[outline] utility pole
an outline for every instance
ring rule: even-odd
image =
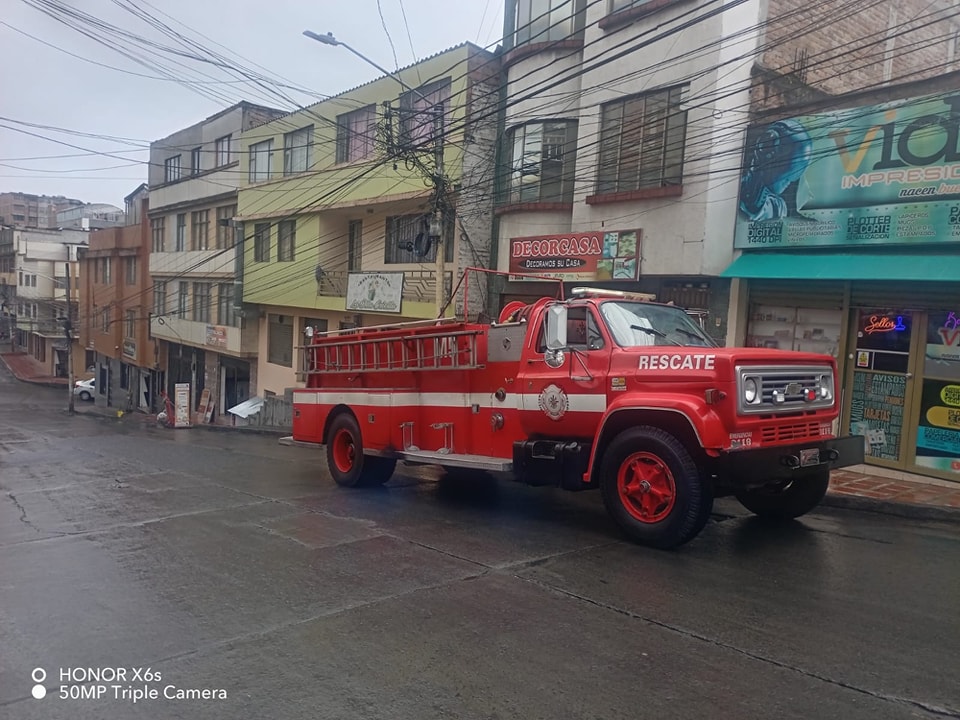
[[[442,313],[445,306],[445,248],[443,235],[445,227],[442,208],[445,203],[446,195],[444,172],[444,148],[443,113],[441,107],[432,107],[434,118],[435,166],[434,187],[435,197],[433,217],[433,222],[437,224],[436,259],[436,292],[435,299],[438,316]]]
[[[64,330],[67,347],[68,385],[68,413],[72,415],[75,411],[74,379],[72,349],[72,320],[71,297],[71,279],[70,246],[66,245],[67,252],[66,275],[66,317],[64,323]]]

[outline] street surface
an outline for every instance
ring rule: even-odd
[[[349,491],[332,485],[319,452],[278,446],[276,437],[196,429],[175,431],[148,426],[141,418],[67,417],[65,392],[20,384],[0,368],[0,718],[13,720],[211,718],[429,720],[433,718],[561,719],[732,718],[864,719],[960,717],[960,526],[825,509],[779,529],[755,521],[733,501],[718,501],[715,516],[698,539],[676,552],[655,551],[625,543],[606,516],[598,493],[573,494],[500,482],[462,484],[427,470],[401,470],[387,488]]]

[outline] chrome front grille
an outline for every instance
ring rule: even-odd
[[[738,409],[741,414],[775,414],[822,409],[834,407],[834,373],[831,366],[737,366]],[[748,402],[745,388],[756,386],[756,397],[752,402]],[[820,390],[825,386],[830,390],[825,397]]]

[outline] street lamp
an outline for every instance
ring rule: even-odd
[[[440,217],[440,201],[445,194],[443,190],[443,149],[442,116],[440,111],[432,107],[431,101],[417,89],[409,86],[396,74],[387,70],[346,43],[335,38],[334,33],[320,34],[310,30],[304,30],[302,35],[326,45],[343,47],[385,75],[397,81],[403,89],[416,95],[418,99],[426,104],[426,108],[433,111],[435,124],[435,160],[436,164],[434,180],[435,199],[434,212],[431,221],[429,235],[436,238],[436,304],[438,312],[442,312],[446,305],[444,284],[445,266],[445,252],[442,241],[442,223]]]

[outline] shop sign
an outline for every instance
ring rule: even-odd
[[[401,313],[404,278],[404,272],[367,272],[365,273],[349,273],[346,298],[346,309],[352,311],[380,312],[385,313]]]
[[[206,346],[221,347],[227,347],[228,343],[228,332],[227,327],[215,325],[206,325],[205,342]]]
[[[131,339],[123,339],[122,349],[123,355],[127,357],[134,358],[136,357],[136,341]]]
[[[190,403],[191,387],[190,383],[175,383],[174,402],[174,426],[178,428],[190,426]]]
[[[960,93],[911,99],[786,119],[749,129],[741,175],[735,247],[741,249],[823,246],[912,245],[960,243]]]
[[[510,238],[509,269],[513,272],[538,275],[548,278],[578,281],[593,280],[616,280],[635,281],[639,278],[641,242],[641,230],[602,231]]]
[[[942,311],[938,313],[930,313],[928,325],[924,363],[924,376],[960,381],[960,319],[958,319],[958,311]]]

